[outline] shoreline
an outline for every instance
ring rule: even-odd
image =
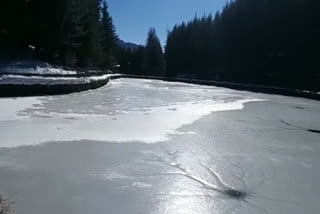
[[[180,82],[193,84],[223,87],[236,90],[268,94],[282,95],[287,96],[311,99],[320,101],[320,92],[309,91],[305,90],[293,89],[270,86],[236,83],[219,81],[177,78],[161,77],[124,74],[107,74],[103,72],[97,72],[99,73],[89,74],[65,75],[34,75],[30,74],[26,75],[16,75],[19,76],[23,76],[25,79],[34,77],[55,79],[45,84],[7,84],[1,84],[1,78],[7,74],[0,75],[0,97],[18,97],[35,96],[56,95],[60,95],[97,89],[108,84],[110,80],[122,78],[148,79],[153,80],[160,80],[170,82]],[[79,83],[63,84],[55,83],[55,81],[59,81],[59,77],[64,80],[73,79],[83,80]],[[95,80],[90,80],[90,78],[98,78]],[[107,75],[107,78],[101,78]]]
[[[8,79],[2,80],[5,81],[1,83],[1,75],[0,78],[0,97],[23,97],[34,96],[57,95],[61,95],[90,90],[97,89],[104,86],[108,84],[110,80],[110,76],[105,74],[100,76],[94,75],[83,77],[73,77],[68,75],[61,77],[30,76],[29,77],[16,75],[12,77],[9,76]]]
[[[282,95],[287,96],[304,98],[316,100],[320,100],[320,92],[318,92],[303,90],[284,88],[272,86],[256,85],[250,84],[246,84],[218,81],[193,79],[179,78],[158,77],[152,76],[145,76],[126,74],[121,74],[115,75],[110,76],[110,79],[129,78],[143,79],[160,80],[170,82],[180,82],[192,84],[205,85],[212,86],[223,87],[236,90],[245,91],[268,94]]]

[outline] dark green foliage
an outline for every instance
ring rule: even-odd
[[[145,54],[145,48],[144,46],[140,46],[136,49],[127,49],[119,47],[118,46],[117,53],[117,59],[120,66],[120,71],[121,73],[132,74],[145,75],[149,75],[145,71],[143,67]]]
[[[87,8],[85,4],[80,0],[74,0],[70,2],[70,9],[68,12],[68,16],[66,19],[66,23],[64,27],[65,36],[63,53],[64,53],[63,59],[65,60],[64,63],[71,66],[74,65],[79,64],[78,60],[87,37],[88,37],[89,31],[85,27],[87,20]]]
[[[155,28],[151,28],[148,33],[148,37],[146,42],[144,59],[143,64],[143,68],[145,72],[149,75],[154,76],[163,76],[164,74],[165,64],[162,47],[158,37],[157,36]]]
[[[112,48],[114,47],[116,35],[111,16],[109,15],[106,2],[102,4],[102,0],[57,0],[53,1],[33,0],[3,0],[0,10],[0,59],[22,59],[28,57],[37,57],[52,63],[83,68],[105,68],[111,65],[112,57]],[[30,55],[28,48],[29,44],[35,47],[35,53]]]
[[[201,78],[205,78],[209,76],[209,71],[213,69],[214,62],[212,57],[215,53],[214,54],[214,50],[213,36],[214,38],[213,20],[211,16],[200,19],[196,18],[192,21],[186,24],[184,23],[179,26],[175,26],[171,32],[169,32],[168,37],[166,48],[166,58],[167,62],[168,76],[179,76]]]
[[[236,0],[226,4],[222,11],[217,13],[214,18],[210,15],[199,18],[195,17],[192,21],[175,26],[168,34],[164,60],[161,45],[154,29],[150,29],[146,46],[128,50],[116,47],[117,38],[111,16],[108,12],[108,4],[99,0],[1,0],[0,13],[0,59],[19,59],[29,57],[37,57],[55,64],[84,68],[102,69],[113,66],[118,62],[121,66],[120,72],[145,75],[196,78],[280,86],[284,87],[320,90],[320,66],[318,62],[320,53],[320,2],[315,0]],[[30,51],[29,45],[36,47],[34,52]]]
[[[151,28],[148,33],[148,37],[145,46],[140,46],[137,48],[132,49],[128,49],[120,47],[118,47],[117,52],[117,58],[119,63],[121,67],[120,69],[121,73],[133,74],[153,76],[165,76],[165,63],[163,51],[158,37],[154,28]]]
[[[247,83],[273,85],[296,88],[320,89],[320,70],[318,61],[319,51],[320,10],[318,1],[308,0],[284,0],[280,1],[272,0],[238,0],[227,4],[221,13],[217,13],[214,19],[210,16],[195,19],[190,22],[175,26],[168,34],[166,49],[167,76],[181,76],[205,79],[223,80]]]
[[[108,6],[106,2],[103,2],[101,22],[100,26],[102,35],[102,43],[103,52],[105,55],[104,65],[109,66],[111,66],[115,64],[115,59],[113,58],[113,54],[118,37],[117,38],[115,27],[114,27],[112,18],[108,12]]]

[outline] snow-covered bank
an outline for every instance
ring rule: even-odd
[[[223,87],[238,90],[242,90],[270,94],[276,94],[288,96],[301,97],[311,99],[320,100],[320,92],[314,91],[295,89],[285,88],[273,86],[258,85],[252,84],[247,84],[221,81],[205,80],[194,79],[178,78],[162,77],[148,76],[120,74],[116,74],[110,77],[111,79],[128,78],[144,79],[161,80],[171,82],[181,82],[193,84],[206,85],[212,86]]]
[[[47,75],[76,75],[77,73],[76,71],[68,70],[58,67],[54,67],[47,63],[39,61],[13,61],[15,62],[0,63],[0,74],[26,74]]]
[[[109,75],[96,76],[82,77],[49,77],[29,76],[30,77],[19,75],[2,75],[4,76],[0,76],[0,85],[43,85],[47,86],[56,85],[66,85],[85,84],[89,84],[93,82],[105,80],[109,78]]]
[[[19,96],[42,95],[64,94],[68,93],[77,92],[98,88],[107,84],[110,78],[109,75],[94,76],[82,77],[53,77],[31,76],[15,75],[9,74],[11,75],[4,75],[0,76],[0,97]]]

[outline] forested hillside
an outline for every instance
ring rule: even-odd
[[[173,77],[178,77],[257,84],[305,89],[320,90],[320,67],[318,61],[320,50],[320,2],[311,0],[236,0],[226,4],[222,11],[215,14],[201,17],[196,17],[191,21],[176,25],[169,31],[165,47],[166,72],[164,76]],[[143,69],[143,48],[133,51],[128,50],[125,58],[122,62],[122,70],[127,73],[132,73],[159,76],[163,73],[155,73],[150,69]]]
[[[155,28],[150,28],[147,37],[146,43],[143,47],[142,45],[134,49],[130,48],[118,48],[117,55],[118,62],[121,66],[120,70],[124,73],[133,74],[155,76],[165,76],[165,62],[163,50],[159,39],[156,32]]]
[[[107,4],[101,0],[56,0],[52,1],[34,0],[2,0],[0,10],[0,58],[3,60],[12,60],[24,58],[32,56],[56,64],[82,68],[104,68],[111,65],[114,61],[113,54],[114,45],[117,38],[111,16],[109,15]]]
[[[169,31],[164,52],[154,28],[150,29],[145,45],[128,48],[118,40],[111,16],[108,11],[108,4],[101,0],[57,0],[53,1],[33,0],[2,0],[0,11],[0,60],[7,59],[17,59],[32,55],[50,63],[86,69],[90,68],[101,69],[109,68],[120,63],[120,72],[125,73],[159,76],[179,77],[258,84],[279,86],[293,88],[320,90],[320,67],[318,61],[320,51],[320,2],[313,0],[237,0],[228,2],[223,9],[215,14],[197,17],[190,21],[176,25]]]
[[[236,0],[226,5],[221,13],[219,11],[213,18],[211,15],[200,18],[195,17],[192,21],[175,26],[168,34],[166,49],[167,75],[172,77],[179,76],[207,79],[282,86],[287,87],[320,89],[320,69],[318,61],[320,46],[319,47],[320,10],[318,1],[308,0]]]

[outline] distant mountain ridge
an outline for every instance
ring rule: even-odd
[[[122,40],[118,40],[117,42],[117,46],[118,45],[123,48],[126,49],[134,50],[138,49],[139,45],[132,43],[126,42]]]

